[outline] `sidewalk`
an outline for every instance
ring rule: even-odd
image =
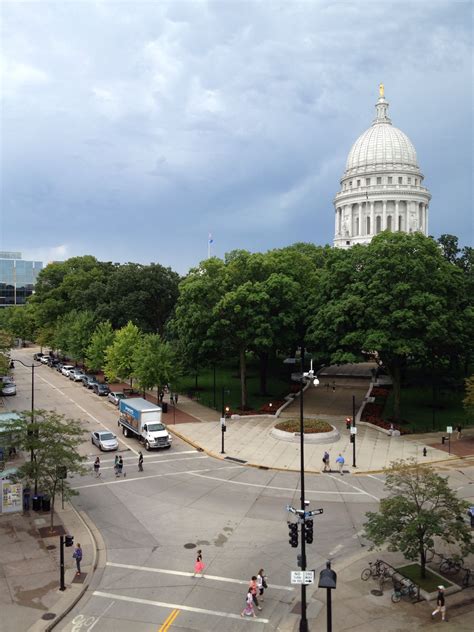
[[[24,513],[0,514],[0,600],[2,615],[0,627],[3,632],[16,632],[23,630],[30,632],[41,632],[51,629],[74,605],[86,590],[99,560],[99,550],[104,556],[105,552],[101,537],[83,512],[77,512],[70,503],[65,503],[63,511],[60,499],[55,510],[54,526],[58,535],[49,536],[50,514],[46,513],[30,511]],[[83,550],[83,560],[80,577],[76,576],[75,562],[72,557],[73,548],[65,548],[65,592],[60,592],[59,561],[60,552],[59,536],[60,532],[74,535],[74,544],[80,543]]]

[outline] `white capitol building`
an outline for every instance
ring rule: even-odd
[[[341,189],[334,198],[335,214],[335,247],[347,248],[355,244],[368,244],[373,236],[384,230],[410,232],[418,231],[428,235],[428,206],[431,196],[429,192],[423,185],[423,175],[418,166],[415,148],[407,136],[400,130],[393,126],[388,115],[388,103],[384,97],[384,86],[380,84],[380,96],[375,107],[377,114],[372,126],[357,139],[349,153],[344,174],[341,180]]]

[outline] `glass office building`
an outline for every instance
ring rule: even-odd
[[[15,305],[24,305],[28,296],[33,293],[38,273],[43,267],[42,262],[23,260],[20,252],[4,252],[0,251],[0,308]]]

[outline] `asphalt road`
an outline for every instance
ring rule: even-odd
[[[108,565],[96,573],[93,583],[78,605],[56,628],[63,631],[144,632],[173,630],[198,632],[242,630],[249,625],[256,630],[277,630],[293,607],[299,588],[290,584],[290,571],[298,569],[296,559],[299,549],[292,549],[288,542],[287,505],[299,506],[299,476],[294,473],[269,471],[246,467],[234,462],[211,459],[175,438],[171,450],[145,453],[144,473],[138,472],[136,455],[140,445],[133,439],[124,439],[120,433],[120,452],[124,457],[126,477],[116,479],[113,468],[114,454],[101,454],[101,478],[95,479],[93,472],[70,482],[80,493],[73,502],[77,509],[86,511],[105,539]],[[366,511],[375,510],[383,492],[383,476],[341,477],[337,474],[306,476],[306,495],[312,509],[323,507],[324,513],[314,518],[314,542],[307,546],[308,568],[321,569],[327,559],[349,558],[367,544],[360,535]],[[35,370],[35,408],[54,409],[81,420],[88,431],[105,428],[117,432],[117,410],[111,403],[44,366]],[[262,566],[270,580],[263,608],[257,619],[241,619],[248,579]],[[31,371],[18,364],[15,372],[18,389],[17,409],[30,408]],[[203,577],[192,577],[197,548],[202,549],[206,569]],[[99,450],[87,440],[80,448],[91,465]],[[31,354],[16,353],[29,362]],[[454,471],[449,473],[456,478],[463,475]]]

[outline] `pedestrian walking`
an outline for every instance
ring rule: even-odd
[[[196,561],[194,567],[194,575],[192,576],[196,576],[197,574],[201,574],[202,576],[205,566],[205,565],[202,560],[202,551],[198,549],[197,554]]]
[[[255,618],[256,618],[256,615],[254,609],[254,603],[253,596],[250,590],[251,589],[249,589],[246,596],[246,605],[244,609],[241,613],[241,617],[247,616],[251,616]]]
[[[433,618],[439,611],[441,614],[442,621],[446,621],[445,614],[446,616],[445,596],[444,594],[445,588],[443,585],[439,585],[438,587],[437,604],[437,608],[432,612],[431,617]]]
[[[330,456],[328,452],[326,451],[325,450],[323,457],[323,462],[324,466],[323,468],[323,472],[329,472],[331,471],[330,466]]]
[[[81,563],[83,555],[82,549],[80,543],[78,543],[75,549],[73,555],[74,560],[75,558],[77,571],[76,575],[81,575]]]
[[[178,402],[178,393],[175,393],[174,396],[174,400],[176,406]]]
[[[100,477],[101,473],[100,472],[100,458],[97,456],[93,465],[96,478]]]
[[[23,509],[25,512],[30,510],[30,504],[31,490],[29,486],[29,485],[28,485],[23,488]]]
[[[139,451],[138,462],[138,471],[143,472],[143,455],[141,451]]]
[[[461,439],[462,431],[462,427],[459,423],[456,428],[457,438],[458,440]]]
[[[264,597],[263,597],[265,589],[267,588],[267,585],[265,573],[263,568],[262,568],[258,571],[257,578],[257,585],[259,596],[260,601],[264,602]]]
[[[122,456],[120,456],[118,462],[118,468],[117,466],[118,474],[116,475],[121,476],[123,471],[124,465],[123,461]]]
[[[118,472],[119,456],[117,455],[115,455],[114,466],[115,475],[116,477],[118,476]]]
[[[257,608],[258,610],[262,610],[261,606],[259,604],[257,595],[258,591],[257,580],[257,576],[252,576],[252,577],[249,583],[249,589],[252,595],[254,604]]]
[[[345,463],[345,459],[344,458],[340,453],[336,460],[337,465],[338,463],[338,468],[341,475],[342,477],[343,473],[343,467]]]

